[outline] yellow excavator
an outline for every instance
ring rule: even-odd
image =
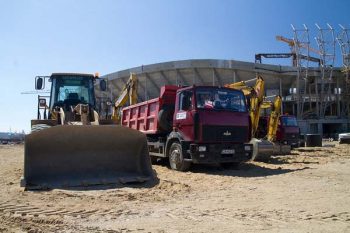
[[[278,126],[280,115],[281,117],[281,110],[282,100],[281,96],[277,95],[272,103],[272,101],[270,101],[264,100],[264,101],[261,106],[262,109],[271,109],[271,114],[270,112],[269,117],[267,129],[266,139],[271,142],[275,142],[276,140]]]
[[[121,120],[121,108],[126,104],[129,102],[129,106],[137,103],[137,78],[136,74],[132,73],[131,73],[129,79],[125,85],[114,105],[112,112],[112,119],[116,121],[116,122],[120,122]]]
[[[51,92],[49,106],[46,102],[46,98],[38,96],[38,119],[31,120],[32,132],[25,138],[24,161],[24,174],[21,181],[21,186],[27,189],[45,189],[106,184],[137,182],[143,182],[154,178],[147,146],[147,141],[145,135],[135,130],[125,127],[111,124],[112,121],[101,121],[96,111],[95,82],[100,81],[100,88],[103,92],[106,88],[106,82],[92,74],[60,73],[54,73],[50,76],[36,76],[36,90],[42,90],[45,86],[45,80],[51,81]],[[42,117],[39,113],[43,108],[45,112]]]
[[[252,133],[251,131],[252,139],[250,143],[254,144],[253,145],[253,151],[252,160],[267,160],[271,155],[276,154],[288,154],[291,149],[289,145],[283,145],[276,142],[276,134],[278,125],[279,117],[281,113],[281,108],[282,100],[280,96],[276,96],[274,102],[266,101],[264,93],[265,91],[265,83],[263,79],[259,74],[257,77],[253,79],[234,83],[225,85],[225,87],[235,89],[242,90],[247,99],[250,114]],[[258,129],[261,112],[262,109],[266,109],[271,108],[267,132],[266,136],[261,138],[257,138]],[[247,83],[254,82],[256,83],[252,86],[248,86]]]

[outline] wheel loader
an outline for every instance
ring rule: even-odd
[[[144,182],[154,178],[149,156],[146,137],[136,130],[114,124],[113,121],[100,120],[96,108],[94,89],[96,81],[100,81],[100,88],[103,92],[106,88],[106,82],[94,75],[90,74],[64,73],[54,73],[50,76],[37,76],[35,80],[35,86],[37,90],[45,89],[45,82],[51,82],[50,96],[38,96],[38,118],[31,121],[32,132],[25,137],[24,160],[24,174],[21,180],[21,186],[27,189],[46,189],[107,184],[138,182]]]

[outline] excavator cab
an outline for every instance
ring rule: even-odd
[[[104,184],[109,184],[147,181],[154,177],[149,155],[146,136],[139,131],[117,125],[101,125],[98,114],[95,109],[96,105],[94,89],[97,78],[90,74],[55,73],[50,76],[40,76],[36,78],[36,89],[44,89],[46,80],[51,82],[50,99],[49,107],[43,99],[38,98],[38,107],[48,109],[48,114],[44,114],[44,119],[39,118],[31,121],[32,131],[25,139],[24,160],[24,174],[21,181],[21,186],[27,189],[45,189]],[[103,92],[106,88],[105,81],[100,81],[100,88]]]

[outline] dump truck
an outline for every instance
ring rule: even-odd
[[[299,147],[300,135],[300,129],[297,122],[296,117],[292,115],[284,114],[286,115],[281,115],[278,120],[278,126],[275,135],[276,135],[275,142],[286,145],[290,145],[292,147],[290,148],[295,148]],[[261,116],[259,122],[257,137],[261,138],[267,135],[267,131],[269,127],[270,116]]]
[[[125,107],[122,110],[121,124],[130,128],[135,129],[147,135],[149,153],[152,158],[168,158],[172,169],[180,171],[187,171],[192,163],[201,164],[221,164],[224,166],[228,166],[249,160],[252,155],[252,146],[249,142],[251,138],[251,125],[245,97],[242,91],[227,88],[211,86],[191,86],[187,87],[169,86],[162,86],[160,92],[160,96],[150,100]]]
[[[113,121],[101,121],[96,111],[94,83],[100,80],[100,90],[106,90],[106,82],[94,75],[90,74],[64,73],[54,73],[50,76],[37,76],[35,80],[37,91],[45,88],[45,81],[51,82],[50,96],[38,96],[38,114],[37,119],[31,121],[32,132],[25,137],[24,160],[24,172],[21,182],[21,186],[27,189],[45,189],[80,186],[148,181],[154,178],[147,146],[147,140],[145,135],[136,130],[118,125],[112,125]],[[47,106],[47,99],[50,100]]]

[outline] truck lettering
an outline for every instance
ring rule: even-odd
[[[177,120],[181,120],[186,119],[186,112],[180,112],[176,114],[176,118]]]

